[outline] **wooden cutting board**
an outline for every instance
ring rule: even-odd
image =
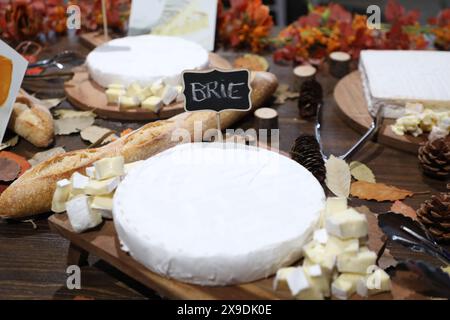
[[[354,71],[339,81],[334,90],[334,97],[344,120],[353,128],[361,133],[365,133],[368,129],[372,121],[371,116],[368,111],[368,106],[364,95],[360,72]],[[379,131],[378,142],[410,153],[417,154],[419,144],[427,141],[427,135],[423,135],[415,138],[411,135],[398,136],[391,130],[390,125],[394,124],[395,120],[391,119],[384,119],[383,124]]]
[[[181,282],[161,276],[149,270],[120,249],[119,242],[113,221],[106,221],[97,228],[80,234],[73,232],[67,214],[55,214],[49,218],[49,224],[51,229],[69,240],[70,244],[67,265],[84,265],[87,261],[88,254],[93,254],[121,271],[127,275],[163,296],[172,299],[195,300],[258,300],[263,299],[268,300],[293,299],[288,291],[273,291],[273,276],[268,278],[249,283],[229,286],[201,286]],[[392,293],[384,293],[370,297],[370,300],[411,299],[427,299],[427,297],[415,292],[392,279]],[[369,226],[370,236],[376,236],[376,227]],[[363,299],[356,295],[352,299],[358,300]]]
[[[83,110],[92,110],[100,117],[108,119],[136,121],[148,121],[166,119],[180,113],[184,112],[184,102],[173,103],[162,108],[158,114],[151,111],[140,108],[129,109],[121,111],[117,105],[108,104],[104,88],[99,85],[89,77],[89,74],[85,67],[74,70],[74,77],[69,81],[65,83],[64,88],[67,99],[77,108]],[[225,59],[214,53],[209,54],[210,68],[231,69],[231,64]]]

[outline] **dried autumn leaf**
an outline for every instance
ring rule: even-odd
[[[64,148],[60,147],[56,147],[45,151],[36,153],[32,158],[28,160],[31,165],[31,166],[35,166],[40,163],[45,161],[56,155],[61,154],[66,152]]]
[[[5,182],[10,182],[14,180],[18,177],[19,174],[21,169],[18,163],[13,160],[6,158],[0,158],[0,181]]]
[[[17,144],[19,140],[19,135],[18,137],[17,135],[12,138],[4,142],[5,143],[0,143],[0,151],[13,146],[17,145]]]
[[[415,219],[417,218],[416,211],[411,207],[407,205],[401,201],[397,200],[397,202],[396,200],[392,206],[391,205],[390,211],[393,211],[391,212],[402,214],[409,217],[413,219]]]
[[[289,85],[287,84],[280,84],[277,89],[274,95],[275,95],[276,99],[274,103],[277,104],[283,104],[289,99],[295,99],[299,97],[299,93],[297,92],[293,92],[289,90]]]
[[[350,188],[351,178],[350,170],[348,164],[343,160],[335,157],[331,155],[325,164],[326,172],[326,177],[325,182],[328,188],[332,192],[337,196],[342,197],[348,197],[350,192]]]
[[[55,111],[55,115],[59,119],[54,120],[55,130],[55,135],[67,135],[78,132],[90,126],[94,123],[95,119],[95,114],[90,111],[78,111],[62,109]]]
[[[359,181],[364,181],[369,182],[376,183],[375,177],[371,169],[364,164],[360,162],[356,161],[352,161],[349,166],[350,167],[350,171],[353,178]]]
[[[391,201],[402,200],[409,196],[412,196],[414,193],[408,190],[398,188],[381,183],[372,183],[364,181],[356,181],[351,184],[351,189],[350,191],[352,196],[365,200],[387,201]]]
[[[20,167],[20,172],[18,176],[20,176],[26,172],[31,166],[29,162],[23,157],[16,154],[12,152],[4,151],[0,151],[0,158],[7,158],[16,162]]]
[[[82,139],[89,142],[93,144],[97,143],[100,139],[103,139],[101,144],[105,144],[110,142],[114,140],[113,134],[113,130],[93,125],[83,129],[80,133],[80,135]],[[110,134],[109,136],[107,135]]]

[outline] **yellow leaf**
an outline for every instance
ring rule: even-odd
[[[356,161],[352,161],[349,166],[351,174],[356,180],[360,181],[364,181],[374,183],[376,183],[375,177],[371,169],[364,164],[360,162]]]
[[[350,170],[348,164],[344,160],[334,157],[332,154],[325,164],[326,172],[326,177],[325,182],[328,188],[332,192],[337,196],[342,197],[348,197],[350,192],[350,188],[351,178]]]

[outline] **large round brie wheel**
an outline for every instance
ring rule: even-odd
[[[203,285],[224,285],[248,282],[263,278],[275,273],[278,268],[291,264],[300,258],[302,247],[308,239],[317,223],[326,198],[322,187],[309,171],[294,161],[277,153],[263,149],[236,144],[194,143],[176,146],[149,159],[126,177],[115,193],[113,209],[114,221],[123,249],[138,261],[156,273],[185,282]]]
[[[144,35],[142,36],[126,37],[112,40],[96,48],[88,55],[86,60],[89,73],[93,80],[102,86],[107,87],[111,84],[120,84],[128,86],[134,83],[138,83],[143,86],[149,86],[153,83],[160,80],[172,85],[179,84],[181,73],[185,70],[199,69],[207,67],[209,59],[208,52],[199,45],[195,43],[181,38],[165,36]]]

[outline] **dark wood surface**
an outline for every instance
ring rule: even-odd
[[[37,229],[29,222],[0,221],[0,299],[70,299],[79,298],[104,299],[160,299],[158,295],[123,274],[94,256],[89,256],[88,265],[82,267],[81,290],[69,290],[66,286],[66,265],[69,242],[48,229],[47,216],[34,217]],[[445,191],[445,182],[431,179],[423,176],[419,168],[416,156],[374,143],[369,143],[353,158],[367,164],[373,169],[378,181],[415,191],[428,191],[432,193]],[[361,136],[340,119],[332,93],[337,80],[329,76],[325,66],[319,71],[318,79],[323,86],[326,95],[324,117],[323,143],[326,154],[341,155]],[[313,133],[313,121],[299,119],[296,101],[290,101],[280,106],[275,106],[279,113],[280,139],[280,150],[288,151],[296,137],[302,133]],[[76,38],[68,39],[64,38],[51,45],[43,52],[42,57],[49,56],[63,49],[76,50],[82,54],[87,54],[89,50],[80,44]],[[55,145],[65,147],[67,151],[88,147],[77,135],[57,137]],[[280,83],[292,84],[292,67],[271,64],[270,71],[278,76]],[[114,129],[119,132],[127,128],[138,128],[144,123],[110,121],[97,119],[96,124]],[[381,203],[351,199],[350,204],[355,206],[366,205],[374,212],[384,212],[390,207],[391,203]],[[35,152],[42,151],[22,139],[19,144],[11,150],[26,157],[31,157]],[[38,86],[44,96],[54,96],[61,92],[62,85],[58,82],[51,85]],[[417,254],[393,245],[391,252],[398,258],[420,258]],[[416,208],[430,195],[420,194],[404,202]],[[254,126],[254,118],[250,116],[235,126],[244,129]],[[221,50],[222,57],[232,60],[236,53]],[[60,108],[71,108],[67,102],[63,102]]]

